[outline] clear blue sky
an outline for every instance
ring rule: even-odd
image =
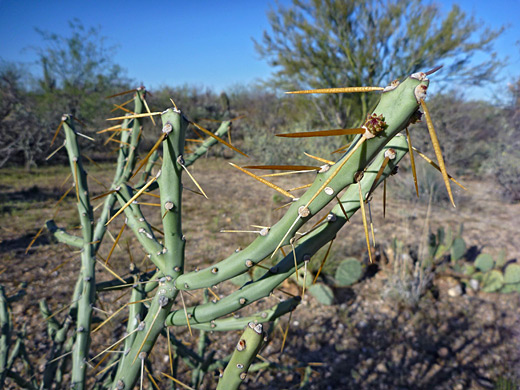
[[[35,60],[35,52],[26,48],[43,44],[35,28],[64,35],[69,34],[68,21],[78,17],[85,26],[100,26],[102,35],[107,37],[107,44],[119,46],[113,61],[124,67],[128,76],[152,88],[165,84],[178,85],[186,83],[214,88],[218,91],[238,83],[248,83],[267,78],[272,70],[255,52],[252,38],[261,39],[262,32],[269,27],[265,12],[276,5],[275,0],[236,0],[151,1],[87,0],[83,1],[49,0],[0,0],[0,59],[28,63]],[[500,54],[509,57],[509,65],[504,74],[520,76],[520,48],[517,43],[520,38],[520,0],[439,0],[442,10],[448,12],[453,2],[459,4],[461,8],[492,28],[509,24],[508,30],[499,40],[496,47]]]

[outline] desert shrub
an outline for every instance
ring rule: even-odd
[[[396,175],[394,180],[388,183],[389,191],[397,197],[408,202],[413,202],[426,203],[430,202],[434,204],[448,204],[450,201],[442,178],[438,171],[429,165],[416,155],[416,161],[417,181],[419,192],[419,197],[417,197],[414,181],[409,162],[407,161],[400,165],[400,169],[407,170],[406,174],[402,175]],[[452,184],[452,190],[457,204],[460,205],[462,190],[457,186]]]
[[[411,257],[410,249],[405,247],[402,241],[394,239],[389,251],[391,255],[389,266],[387,269],[387,276],[384,287],[382,291],[382,296],[386,299],[407,307],[416,307],[421,299],[431,286],[434,276],[432,259],[428,256],[419,256],[418,260]]]
[[[484,101],[467,101],[459,94],[454,92],[432,96],[429,102],[430,110],[446,161],[448,169],[452,174],[477,174],[481,172],[488,159],[495,154],[496,136],[503,122],[503,109]],[[420,150],[432,157],[434,156],[425,121],[422,122],[419,129],[414,129],[412,136],[414,145]]]
[[[518,137],[518,132],[520,129],[520,79],[514,84],[510,85],[510,90],[511,100],[509,105],[504,111],[504,125],[496,131],[497,136],[496,151],[489,160],[489,165],[491,173],[501,188],[503,197],[508,200],[516,202],[520,201],[520,141]]]

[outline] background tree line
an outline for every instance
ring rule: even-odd
[[[210,89],[193,86],[163,86],[152,91],[149,101],[151,110],[161,110],[171,105],[170,97],[195,121],[213,129],[218,121],[246,115],[233,123],[233,141],[257,159],[267,163],[289,163],[304,162],[303,151],[324,155],[341,146],[346,140],[312,139],[283,141],[272,136],[276,133],[357,126],[377,102],[377,94],[344,94],[285,96],[282,91],[297,89],[388,84],[391,80],[443,63],[446,67],[435,76],[435,83],[444,85],[479,84],[495,80],[501,64],[493,50],[493,43],[502,31],[484,28],[455,5],[446,15],[435,5],[419,0],[368,1],[324,0],[293,0],[289,7],[280,6],[268,13],[271,30],[255,43],[258,53],[274,67],[273,77],[263,85],[235,87],[221,94]],[[62,113],[70,113],[85,123],[84,133],[91,135],[107,126],[106,117],[114,116],[112,103],[121,103],[129,97],[106,101],[105,96],[139,86],[124,75],[122,68],[111,60],[114,48],[107,48],[97,29],[85,27],[74,19],[70,36],[65,37],[40,30],[48,45],[37,50],[41,76],[31,75],[22,65],[4,62],[0,63],[0,166],[15,165],[35,166],[46,163],[45,158],[51,152],[50,143]],[[519,124],[518,92],[520,85],[518,81],[510,86],[510,101],[500,105],[482,101],[468,101],[460,94],[449,92],[431,97],[429,103],[450,167],[460,174],[494,174],[510,199],[520,199],[518,147],[514,134]],[[109,158],[109,149],[101,148],[107,136],[98,136],[88,147],[97,159]],[[429,153],[426,131],[416,131],[414,135],[415,145]],[[148,134],[148,144],[154,142],[159,131],[146,121],[144,134]],[[471,62],[473,55],[487,53],[481,63]]]

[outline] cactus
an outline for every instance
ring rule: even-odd
[[[464,240],[461,236],[462,232],[462,225],[458,232],[458,236],[454,238],[451,228],[448,228],[446,233],[444,228],[440,227],[437,231],[437,234],[431,232],[430,235],[428,245],[428,251],[432,260],[436,262],[440,261],[445,256],[449,255],[453,266],[458,268],[457,262],[462,259],[466,251],[466,245]]]
[[[226,390],[237,389],[242,382],[246,377],[248,368],[256,357],[257,354],[262,344],[263,338],[264,337],[262,324],[257,324],[250,322],[245,329],[225,370],[217,387],[217,390]]]
[[[503,274],[498,270],[491,270],[485,273],[482,279],[482,291],[487,292],[494,292],[499,290],[504,286],[504,281]]]
[[[310,286],[308,291],[315,297],[318,302],[325,305],[331,305],[334,301],[334,292],[330,287],[325,284],[321,283],[317,283]]]
[[[476,289],[480,288],[485,292],[499,292],[503,293],[520,292],[520,265],[516,263],[512,263],[506,264],[505,255],[504,251],[501,251],[496,262],[491,255],[484,253],[479,254],[475,260],[474,265],[467,264],[464,268],[464,275],[471,279],[470,284]]]
[[[336,282],[339,287],[344,287],[349,286],[359,281],[363,273],[363,269],[361,263],[357,259],[353,258],[347,258],[340,263],[336,271],[335,276]]]
[[[506,268],[504,274],[504,283],[509,284],[511,284],[520,283],[520,265],[518,264],[509,264]]]
[[[495,263],[491,255],[487,254],[481,254],[476,258],[475,263],[475,267],[481,271],[482,272],[487,272],[493,269]]]
[[[464,239],[461,237],[457,237],[453,242],[450,249],[450,253],[452,262],[455,263],[463,257],[466,252],[466,247]]]
[[[300,269],[307,270],[308,263],[318,250],[330,242],[358,209],[365,215],[365,206],[376,187],[396,171],[396,164],[411,150],[407,137],[397,135],[419,119],[420,106],[428,115],[424,100],[431,72],[412,74],[401,83],[392,83],[388,88],[345,88],[339,92],[383,91],[379,103],[365,121],[363,127],[349,132],[335,131],[285,134],[289,137],[344,134],[357,134],[352,145],[337,162],[328,161],[316,170],[315,180],[299,198],[252,173],[252,168],[233,166],[291,198],[292,202],[285,215],[273,226],[262,228],[258,236],[249,246],[204,269],[185,273],[185,239],[182,229],[182,174],[194,180],[188,168],[217,141],[245,155],[221,137],[229,130],[229,122],[224,122],[215,134],[191,121],[175,106],[160,113],[150,113],[144,88],[134,89],[134,113],[111,120],[122,120],[120,138],[116,169],[111,186],[105,197],[99,219],[95,223],[87,179],[72,116],[63,116],[62,121],[82,229],[81,237],[68,233],[51,220],[45,224],[57,240],[80,250],[81,266],[67,319],[61,322],[49,314],[44,301],[41,306],[54,341],[41,388],[50,388],[59,382],[69,356],[58,354],[72,351],[71,388],[85,389],[90,360],[99,361],[103,354],[120,343],[124,352],[105,362],[103,372],[96,379],[96,388],[130,389],[150,371],[151,363],[149,357],[160,335],[166,336],[169,350],[174,350],[176,358],[169,354],[172,372],[162,374],[177,383],[174,360],[181,359],[193,369],[192,384],[199,385],[204,374],[214,368],[226,366],[218,388],[235,389],[240,385],[262,342],[262,326],[297,308],[301,298],[295,297],[245,318],[225,317],[271,294],[274,289]],[[97,295],[116,289],[131,289],[128,316],[125,337],[92,358],[91,333],[106,324],[112,316],[93,329],[92,321]],[[132,232],[155,267],[153,271],[143,272],[133,263],[130,277],[121,278],[110,269],[108,260],[126,226]],[[205,352],[205,331],[217,332],[243,328],[249,322],[238,345],[245,341],[245,348],[236,351],[230,356],[220,360]],[[162,131],[153,149],[139,162],[137,157],[142,121],[155,115],[161,115]],[[151,226],[138,201],[141,195],[158,191],[162,229]],[[362,277],[362,266],[356,259],[348,259],[341,263],[336,276],[339,286],[350,285]],[[98,253],[109,224],[123,213],[126,220],[106,260]],[[180,326],[202,331],[197,351],[186,348],[169,328]],[[186,129],[191,125],[210,137],[192,153],[185,155]],[[209,301],[208,294],[212,287],[228,280],[244,283],[242,287],[226,296]],[[307,285],[307,280],[302,289],[309,288],[323,302],[332,303],[332,292],[323,284]],[[183,292],[204,289],[205,302],[187,308]],[[302,234],[295,234],[325,207],[334,205],[325,217]],[[96,283],[96,265],[114,274],[115,280]],[[435,144],[435,152],[451,199],[451,190],[439,147]],[[261,262],[269,256],[275,264],[263,272]],[[437,138],[427,114],[428,128],[434,144]],[[252,276],[242,277],[252,269],[261,270]],[[365,222],[366,241],[369,246],[368,230]],[[63,364],[55,365],[56,358],[63,359]],[[154,168],[159,161],[162,155],[159,171]],[[129,181],[139,174],[133,186]],[[278,252],[284,253],[278,261]]]

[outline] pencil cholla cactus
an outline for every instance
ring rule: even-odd
[[[183,360],[192,370],[191,387],[199,388],[206,372],[219,369],[223,372],[218,388],[235,389],[242,383],[248,369],[254,369],[255,356],[261,347],[268,324],[296,308],[305,292],[307,266],[319,249],[330,243],[357,210],[361,209],[370,260],[372,255],[365,209],[375,189],[396,171],[397,164],[412,148],[407,127],[420,117],[420,106],[424,111],[442,174],[452,200],[449,180],[424,100],[429,82],[427,76],[434,71],[413,74],[401,82],[394,82],[388,87],[362,87],[301,91],[293,93],[340,93],[373,92],[382,94],[379,103],[359,129],[280,134],[286,137],[326,136],[356,134],[354,141],[337,161],[311,156],[321,162],[321,167],[281,166],[233,166],[289,198],[291,203],[284,216],[272,226],[263,227],[250,245],[203,269],[186,272],[185,244],[188,239],[182,231],[182,175],[186,174],[195,183],[201,194],[205,193],[188,168],[213,145],[219,142],[246,156],[223,137],[229,130],[230,121],[223,122],[215,133],[188,119],[189,112],[181,111],[175,104],[162,112],[150,112],[144,87],[128,92],[134,94],[132,113],[111,119],[122,123],[100,131],[119,135],[119,148],[114,178],[108,191],[97,198],[104,197],[103,207],[95,215],[78,139],[79,134],[71,116],[64,116],[60,125],[65,133],[65,145],[69,158],[82,230],[80,236],[65,232],[51,219],[46,225],[58,240],[80,250],[81,265],[68,314],[63,321],[49,321],[54,336],[41,388],[50,388],[61,380],[67,367],[65,363],[72,355],[71,388],[82,389],[92,382],[96,388],[129,389],[147,377],[153,382],[160,374],[179,384],[176,372],[178,359]],[[119,276],[110,268],[108,261],[126,227],[131,230],[156,269],[146,273],[133,264],[129,276]],[[301,295],[281,302],[275,306],[245,317],[229,316],[269,295],[301,267],[305,270]],[[313,181],[299,197],[254,173],[253,169],[262,169],[315,172]],[[220,360],[205,352],[207,332],[245,329],[232,356]],[[267,258],[274,259],[280,252],[285,253],[277,263],[257,278],[224,297],[215,296],[212,287],[251,270]],[[97,297],[109,291],[125,289],[132,291],[128,303],[118,308],[111,308],[112,313],[95,328],[92,323],[93,310],[97,309]],[[92,345],[91,335],[110,321],[120,321],[114,316],[128,308],[125,336],[107,347]],[[137,155],[143,121],[160,115],[163,130],[153,148],[139,161]],[[169,353],[169,372],[154,371],[150,357],[160,335],[165,336]],[[161,227],[151,226],[138,201],[144,195],[154,196],[159,201]],[[124,224],[104,260],[98,253],[108,227],[115,220],[124,220]],[[194,350],[183,345],[176,336],[175,328],[200,329],[198,348]],[[193,153],[186,153],[186,131],[190,125],[208,136]],[[204,301],[191,307],[186,306],[184,292],[203,290]],[[109,271],[115,277],[110,282],[96,282],[96,272],[100,270]],[[314,222],[316,215],[329,204],[332,208],[321,220]],[[104,361],[104,354],[119,345],[121,352]],[[89,366],[94,363],[101,365],[95,376]],[[302,233],[296,234],[312,219],[312,226]]]

